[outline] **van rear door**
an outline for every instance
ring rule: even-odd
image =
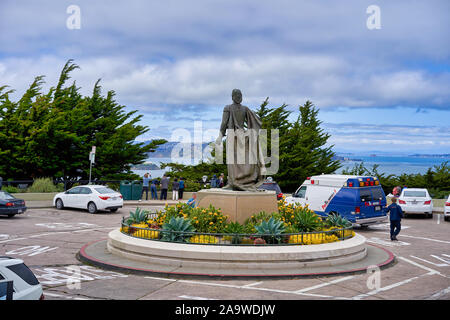
[[[383,208],[386,204],[386,200],[384,192],[380,186],[370,187],[360,188],[359,192],[360,194],[360,212],[359,214],[360,218],[369,218],[384,215]]]

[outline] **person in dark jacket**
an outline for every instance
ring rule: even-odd
[[[399,240],[396,237],[399,233],[401,229],[401,220],[403,217],[403,212],[401,208],[396,202],[397,202],[397,198],[393,196],[392,200],[392,204],[387,207],[387,212],[391,213],[390,214],[390,233],[391,241],[395,241]]]
[[[2,177],[0,175],[0,191],[2,189],[2,185],[3,181]]]
[[[160,185],[161,185],[160,200],[167,200],[167,194],[169,183],[169,178],[164,174],[161,180]]]

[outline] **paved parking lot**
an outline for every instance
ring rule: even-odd
[[[351,275],[295,279],[254,281],[248,280],[206,280],[172,279],[159,277],[141,276],[108,271],[81,264],[76,258],[76,254],[82,246],[89,242],[106,238],[109,231],[119,227],[122,216],[126,216],[134,207],[124,207],[114,214],[102,213],[93,215],[81,210],[32,209],[11,219],[0,217],[0,254],[20,258],[32,269],[43,286],[46,299],[71,300],[100,299],[190,299],[194,300],[223,299],[227,300],[246,299],[254,300],[279,299],[450,299],[450,222],[444,221],[443,216],[435,213],[433,219],[418,217],[404,219],[402,223],[403,229],[398,238],[399,242],[390,242],[388,224],[375,226],[365,230],[355,230],[367,238],[368,242],[382,246],[394,253],[396,257],[396,263],[386,269]]]

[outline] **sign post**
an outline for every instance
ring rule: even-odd
[[[94,162],[95,164],[95,158],[96,146],[93,146],[91,152],[89,154],[90,165],[89,178],[89,184],[91,184],[91,178],[92,166]]]

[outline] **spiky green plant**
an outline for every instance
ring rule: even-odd
[[[299,231],[300,232],[309,232],[318,231],[323,225],[322,219],[316,214],[313,212],[309,210],[301,210],[296,212],[295,213],[294,222],[295,226]]]
[[[263,220],[260,224],[255,226],[255,228],[257,232],[257,234],[261,235],[261,238],[265,240],[268,243],[279,243],[281,240],[281,234],[285,231],[285,227],[282,221],[275,219],[273,217],[266,221]]]
[[[184,242],[188,237],[192,235],[191,233],[195,231],[195,228],[191,225],[191,221],[182,217],[172,217],[169,221],[163,224],[162,229],[162,240],[172,242]]]
[[[242,240],[240,235],[238,234],[242,234],[245,233],[245,227],[237,222],[231,222],[226,226],[224,231],[227,233],[233,234],[233,236],[231,238],[231,243],[234,244],[240,244]]]
[[[335,227],[344,228],[352,226],[352,223],[348,220],[340,215],[335,213],[331,213],[333,214],[329,214],[326,219],[326,224],[330,227]]]
[[[145,223],[148,219],[149,211],[138,207],[134,210],[136,211],[130,211],[130,215],[128,219],[127,220],[127,224],[129,225],[135,223]]]

